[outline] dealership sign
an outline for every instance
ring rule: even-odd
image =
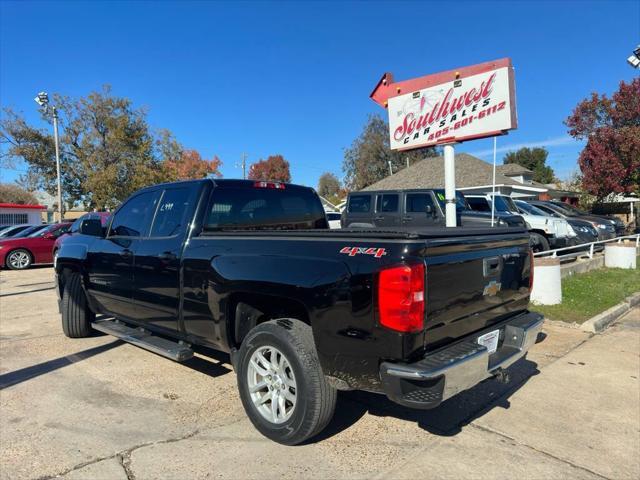
[[[504,134],[509,130],[517,127],[513,68],[509,59],[503,59],[401,82],[393,83],[391,74],[385,74],[370,97],[388,109],[391,150],[402,150],[474,139]]]

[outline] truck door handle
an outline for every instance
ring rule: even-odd
[[[403,219],[405,221],[410,221],[414,218],[411,216],[404,216]]]
[[[162,252],[158,257],[160,260],[165,261],[173,261],[177,258],[176,255],[170,252]]]
[[[130,258],[132,255],[132,251],[128,249],[124,249],[119,252],[120,256],[124,257],[125,258]]]
[[[386,217],[382,216],[378,216],[374,217],[374,220],[382,220]]]

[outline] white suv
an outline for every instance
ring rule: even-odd
[[[543,251],[552,248],[560,248],[565,246],[569,243],[569,239],[576,236],[575,232],[566,220],[549,216],[530,205],[520,201],[514,201],[511,197],[500,194],[495,194],[495,211],[500,212],[521,215],[527,223],[531,236],[531,244],[534,251]],[[470,194],[466,197],[472,209],[491,212],[491,202],[492,194]]]

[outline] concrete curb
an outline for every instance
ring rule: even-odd
[[[632,308],[640,304],[640,292],[636,292],[638,293],[633,294],[625,299],[625,300],[628,304],[629,302],[630,308]]]
[[[581,324],[580,328],[584,331],[595,333],[601,332],[632,308],[640,303],[640,291],[628,297],[621,303],[593,317]]]

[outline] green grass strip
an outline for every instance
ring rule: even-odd
[[[561,321],[582,323],[588,319],[610,308],[623,301],[627,296],[640,291],[640,269],[631,270],[627,269],[603,268],[585,273],[573,275],[562,279],[562,304],[550,306],[543,306],[531,304],[530,309],[544,314],[546,318]]]

